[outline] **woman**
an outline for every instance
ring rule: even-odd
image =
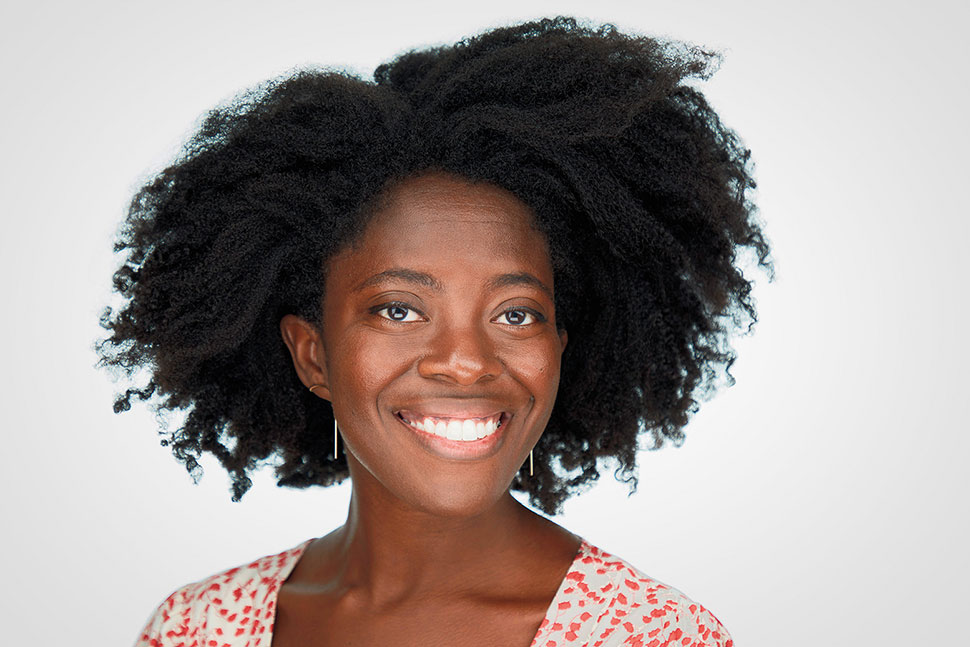
[[[126,410],[133,395],[168,410],[188,409],[184,424],[165,440],[194,476],[202,453],[213,453],[232,476],[235,500],[249,488],[248,472],[273,457],[281,486],[330,485],[351,476],[353,488],[347,522],[326,536],[181,588],[160,606],[140,637],[139,645],[659,645],[732,645],[728,632],[703,607],[516,502],[509,490],[525,491],[534,507],[555,515],[566,498],[598,478],[600,459],[614,458],[633,487],[638,435],[678,442],[697,397],[734,358],[725,340],[733,328],[755,320],[749,287],[735,261],[747,250],[766,268],[768,250],[746,194],[752,183],[746,150],[685,80],[709,74],[713,55],[685,46],[585,27],[563,17],[495,30],[449,47],[408,53],[377,69],[374,83],[335,73],[300,72],[211,113],[183,155],[136,195],[118,249],[128,254],[114,281],[127,304],[103,317],[110,336],[100,348],[105,364],[153,372],[148,385],[127,390],[115,410]]]

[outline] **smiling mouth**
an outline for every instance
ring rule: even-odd
[[[421,431],[450,440],[470,442],[479,440],[491,436],[508,422],[510,416],[503,411],[486,417],[463,418],[453,417],[426,416],[406,411],[399,411],[395,415],[406,424]]]

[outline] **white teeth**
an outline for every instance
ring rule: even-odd
[[[474,441],[492,435],[500,426],[499,422],[500,418],[484,421],[480,419],[435,419],[427,416],[427,418],[411,420],[405,418],[405,422],[418,429],[450,440],[467,441]]]
[[[458,420],[450,420],[447,425],[447,430],[446,435],[449,440],[461,440],[462,436],[462,422]]]

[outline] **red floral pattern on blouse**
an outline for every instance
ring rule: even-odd
[[[676,590],[646,576],[626,562],[588,543],[584,540],[529,647],[733,647],[733,641],[727,631],[711,613]],[[173,593],[157,608],[139,637],[136,647],[270,647],[278,591],[312,539],[291,549],[220,573],[198,582],[184,586]]]

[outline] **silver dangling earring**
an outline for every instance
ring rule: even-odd
[[[533,476],[533,450],[530,450],[529,459],[529,473],[530,477]],[[530,402],[535,402],[535,400],[534,396],[530,398]]]
[[[334,417],[334,459],[336,460],[338,456],[338,427],[336,419]],[[316,384],[307,388],[312,394],[314,391],[314,389],[326,386],[321,384]]]

